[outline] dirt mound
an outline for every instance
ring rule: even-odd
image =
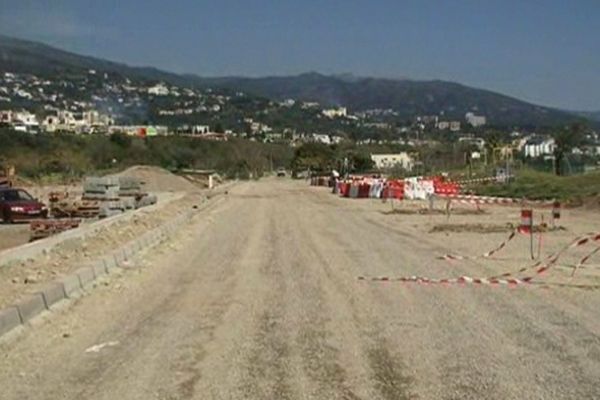
[[[144,183],[143,187],[145,191],[154,192],[181,191],[193,191],[199,188],[184,178],[176,175],[162,168],[151,166],[133,166],[115,175],[116,176],[124,176],[137,178],[143,181]]]

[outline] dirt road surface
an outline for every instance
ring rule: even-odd
[[[21,245],[29,242],[30,237],[30,233],[29,224],[22,223],[20,224],[0,224],[0,251]]]
[[[600,292],[562,287],[539,288],[412,285],[360,282],[357,275],[479,274],[503,267],[506,259],[489,264],[475,260],[454,266],[435,257],[459,246],[476,254],[480,236],[428,235],[419,222],[428,218],[383,215],[381,203],[336,198],[322,188],[307,188],[306,183],[274,179],[238,185],[207,210],[199,213],[175,240],[142,255],[131,267],[91,292],[0,344],[0,398],[8,399],[463,399],[600,399]],[[506,235],[494,234],[480,245],[484,247]],[[559,238],[548,237],[548,247],[558,246]],[[518,242],[506,257],[517,259]]]

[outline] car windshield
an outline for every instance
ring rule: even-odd
[[[29,201],[33,200],[33,198],[30,194],[23,190],[10,190],[12,191],[8,191],[4,192],[4,196],[3,196],[5,201]]]

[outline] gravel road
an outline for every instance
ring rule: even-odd
[[[368,202],[336,198],[322,188],[310,188],[303,182],[272,179],[238,185],[211,207],[197,215],[176,239],[142,255],[131,268],[107,280],[96,289],[0,344],[0,398],[7,399],[492,399],[600,399],[600,297],[597,291],[562,288],[451,287],[361,282],[355,276],[363,274],[429,275],[451,268],[435,256],[452,250],[459,238],[427,235],[411,220],[384,215]],[[460,273],[476,274],[489,266],[472,261],[460,266]]]
[[[29,242],[30,237],[30,233],[29,224],[22,223],[18,224],[4,224],[0,223],[0,251],[25,244]]]

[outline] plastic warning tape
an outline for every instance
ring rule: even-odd
[[[503,182],[497,178],[499,177],[487,177],[483,178],[479,178],[469,179],[457,181],[453,182],[462,185],[466,185],[475,183],[494,182],[498,183],[502,183]],[[510,175],[502,178],[509,178],[509,179],[513,177],[514,176]]]
[[[507,272],[503,274],[490,277],[474,277],[464,276],[438,279],[419,276],[395,277],[382,276],[378,277],[358,276],[357,279],[364,281],[405,282],[432,284],[463,284],[486,285],[521,285],[531,283],[535,278],[549,270],[558,260],[562,254],[571,249],[577,247],[582,246],[594,241],[600,241],[600,233],[592,233],[577,238],[557,252],[547,257],[545,261],[540,261],[530,266],[523,267],[517,271]],[[524,277],[514,276],[533,269],[535,269],[531,275]]]
[[[516,236],[518,230],[513,230],[504,242],[501,243],[493,249],[481,255],[477,256],[466,256],[451,254],[446,254],[438,258],[451,261],[449,260],[473,260],[481,258],[488,258],[502,249]]]
[[[586,255],[576,264],[574,268],[571,276],[575,276],[574,275],[578,268],[583,268],[584,264],[596,253],[599,251],[600,251],[600,246],[599,246],[592,251]]]
[[[513,198],[505,197],[483,196],[472,195],[454,194],[445,194],[441,193],[436,195],[440,197],[447,198],[457,202],[473,204],[494,204],[517,205],[529,204],[543,206],[552,206],[554,201],[550,200],[532,200]]]
[[[545,259],[545,261],[539,261],[532,265],[527,267],[524,267],[516,271],[510,272],[495,276],[499,278],[518,275],[530,270],[535,270],[534,275],[538,275],[543,273],[556,263],[562,255],[570,249],[588,244],[591,241],[596,241],[600,240],[600,233],[591,233],[578,237],[560,250],[552,254]]]
[[[419,276],[401,277],[371,277],[359,276],[357,280],[392,282],[409,282],[431,284],[458,284],[462,283],[467,284],[473,284],[492,285],[496,284],[501,285],[512,285],[529,283],[529,279],[508,278],[504,279],[500,278],[476,278],[467,276],[463,276],[454,278],[448,278],[438,279]]]

